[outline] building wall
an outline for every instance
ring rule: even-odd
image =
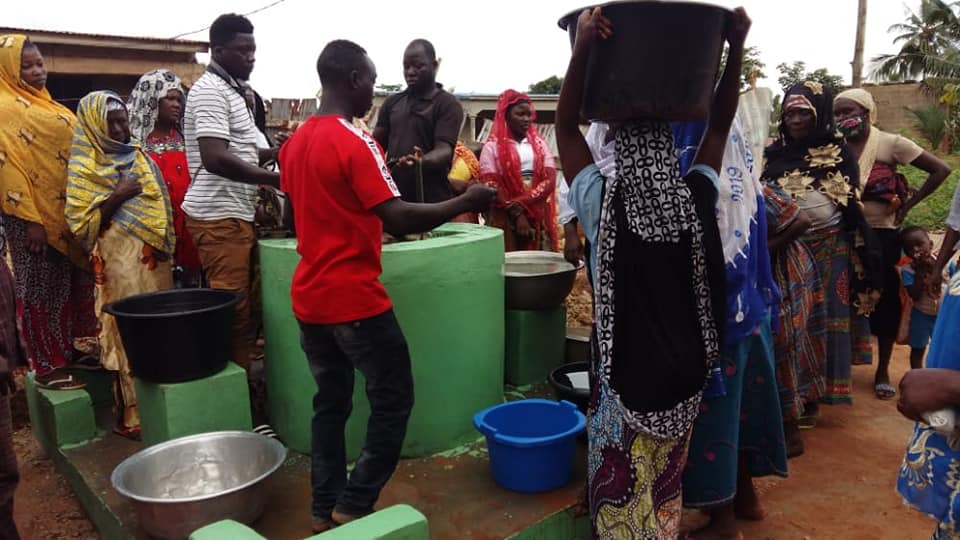
[[[914,116],[908,109],[915,109],[937,104],[936,96],[925,92],[921,88],[920,83],[904,83],[900,84],[867,85],[863,87],[872,94],[877,105],[878,115],[877,126],[884,131],[909,134],[915,138],[920,138],[916,129],[916,120]]]

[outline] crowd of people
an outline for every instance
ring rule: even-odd
[[[431,42],[416,38],[402,54],[406,89],[385,100],[371,134],[355,124],[372,108],[377,69],[361,46],[341,39],[326,44],[316,63],[323,90],[318,113],[291,133],[267,136],[263,101],[248,83],[257,51],[253,25],[244,16],[222,14],[210,27],[211,64],[188,92],[176,74],[161,68],[144,73],[126,99],[111,91],[91,91],[72,112],[50,96],[42,53],[25,35],[0,35],[0,227],[0,422],[0,529],[15,531],[10,513],[17,472],[9,435],[12,368],[28,364],[38,387],[62,391],[84,387],[70,369],[106,369],[115,373],[116,433],[136,439],[139,432],[135,387],[116,324],[102,306],[135,294],[202,285],[239,292],[230,358],[254,377],[257,362],[255,225],[269,209],[283,208],[285,220],[297,233],[300,257],[290,291],[304,350],[317,386],[312,423],[312,531],[321,532],[368,514],[397,466],[414,397],[409,350],[379,275],[384,232],[399,238],[451,221],[480,222],[504,230],[504,250],[560,250],[572,263],[584,258],[594,292],[595,318],[591,347],[587,505],[597,538],[677,538],[683,507],[703,509],[711,520],[694,538],[738,538],[738,520],[761,520],[766,515],[752,478],[788,474],[787,460],[804,452],[802,430],[815,427],[821,404],[851,404],[851,366],[872,361],[871,335],[877,338],[876,398],[895,398],[889,367],[894,343],[909,344],[912,371],[902,381],[898,410],[918,422],[897,485],[907,501],[939,519],[939,538],[960,534],[959,511],[948,476],[960,459],[955,442],[922,423],[925,414],[960,403],[960,354],[950,333],[957,323],[960,285],[952,259],[960,234],[960,199],[955,196],[942,249],[936,254],[927,230],[900,226],[912,208],[940,187],[952,170],[944,161],[901,136],[879,130],[875,101],[863,88],[834,93],[810,80],[785,88],[778,136],[756,157],[739,106],[740,65],[751,19],[738,8],[725,31],[729,53],[707,120],[683,123],[644,119],[592,123],[584,136],[580,113],[590,53],[616,30],[598,8],[582,12],[556,114],[557,157],[538,129],[533,99],[512,89],[501,93],[488,139],[477,155],[459,140],[464,110],[437,80],[439,60]],[[362,454],[348,475],[343,429],[350,414],[355,368],[364,375],[372,412]],[[897,170],[904,164],[929,174],[917,190]]]

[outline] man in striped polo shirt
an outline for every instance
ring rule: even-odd
[[[279,174],[259,167],[263,162],[276,158],[276,149],[258,150],[256,124],[245,100],[245,87],[239,82],[248,80],[254,65],[256,46],[251,21],[237,14],[225,14],[217,18],[210,28],[211,62],[206,72],[195,82],[188,95],[184,121],[187,155],[192,181],[182,205],[209,287],[240,292],[244,295],[237,307],[233,330],[232,360],[249,371],[252,342],[250,335],[250,299],[252,256],[255,239],[254,225],[255,203],[259,185],[279,186]]]

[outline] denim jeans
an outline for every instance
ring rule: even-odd
[[[327,519],[334,510],[351,515],[362,515],[371,511],[382,489],[393,473],[398,463],[410,413],[414,403],[411,364],[406,342],[392,309],[380,315],[348,323],[320,325],[300,322],[302,347],[306,355],[318,389],[314,399],[314,414],[312,422],[312,513],[314,519]],[[366,378],[366,393],[371,409],[363,449],[348,480],[344,428],[351,411],[355,367]]]

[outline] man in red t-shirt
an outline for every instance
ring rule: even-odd
[[[312,456],[313,531],[319,532],[370,513],[381,490],[397,466],[413,399],[413,383],[408,349],[386,291],[378,279],[381,272],[381,239],[384,228],[396,236],[433,229],[460,213],[488,210],[496,191],[481,185],[471,186],[462,196],[435,204],[404,203],[385,163],[382,149],[370,135],[354,127],[351,120],[364,115],[372,105],[376,68],[363,49],[352,42],[340,40],[329,43],[318,57],[317,69],[324,90],[319,112],[296,131],[280,151],[281,189],[289,195],[301,258],[294,274],[291,294],[294,312],[300,324],[303,348],[318,387],[314,400]],[[352,473],[347,479],[344,428],[351,411],[355,367],[364,374],[371,411],[365,445]]]

